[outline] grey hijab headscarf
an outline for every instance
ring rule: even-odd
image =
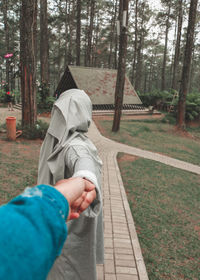
[[[64,159],[64,155],[63,151],[67,149],[71,141],[79,135],[84,139],[84,144],[91,156],[97,164],[101,166],[102,163],[97,154],[95,146],[92,143],[83,133],[87,132],[92,119],[92,106],[91,101],[87,94],[83,90],[75,89],[71,89],[61,94],[58,100],[54,104],[51,115],[51,120],[50,125],[40,151],[40,156],[38,174],[38,184],[55,184],[58,180],[63,179],[64,170],[65,166]],[[80,145],[84,145],[81,142]]]

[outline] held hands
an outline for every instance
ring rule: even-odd
[[[96,197],[96,193],[95,186],[89,181],[82,178],[75,177],[77,178],[73,178],[61,180],[56,183],[55,188],[64,195],[68,202],[70,207],[70,211],[67,220],[75,219],[79,218],[80,214],[81,213],[93,202]]]

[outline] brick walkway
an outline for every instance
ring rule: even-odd
[[[116,156],[118,152],[122,152],[157,161],[178,168],[198,174],[200,174],[200,167],[195,165],[178,160],[165,156],[118,143],[104,137],[100,133],[97,129],[94,123],[92,123],[88,135],[97,147],[101,158],[103,161],[103,178],[102,182],[104,203],[103,207],[104,211],[104,237],[105,257],[105,261],[104,265],[98,265],[97,269],[98,273],[98,280],[147,280],[148,278],[139,243],[132,216],[117,163]]]

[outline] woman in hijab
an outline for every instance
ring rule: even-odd
[[[92,119],[92,105],[88,96],[84,91],[76,89],[71,89],[61,94],[59,98],[54,104],[52,111],[51,122],[45,138],[41,148],[40,155],[38,175],[38,184],[47,184],[54,185],[57,181],[71,177],[82,177],[92,182],[95,186],[95,198],[92,204],[81,214],[79,220],[68,221],[68,241],[64,246],[61,255],[56,261],[53,268],[49,274],[48,279],[53,280],[65,279],[72,280],[96,280],[96,264],[103,263],[103,232],[102,211],[101,182],[101,169],[102,163],[97,154],[97,150],[93,143],[89,140],[85,134],[87,131]]]

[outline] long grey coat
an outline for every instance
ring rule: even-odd
[[[97,149],[84,133],[87,132],[91,121],[92,107],[90,99],[85,92],[77,89],[65,91],[54,104],[50,125],[41,148],[38,175],[38,184],[49,184],[54,185],[59,179],[68,178],[72,176],[78,177],[85,177],[94,183],[96,187],[97,197],[90,207],[82,213],[79,219],[68,222],[68,237],[61,254],[56,261],[53,268],[49,274],[48,279],[55,280],[59,279],[76,280],[96,280],[96,263],[103,263],[103,232],[101,186],[101,167],[102,163],[97,154]]]

